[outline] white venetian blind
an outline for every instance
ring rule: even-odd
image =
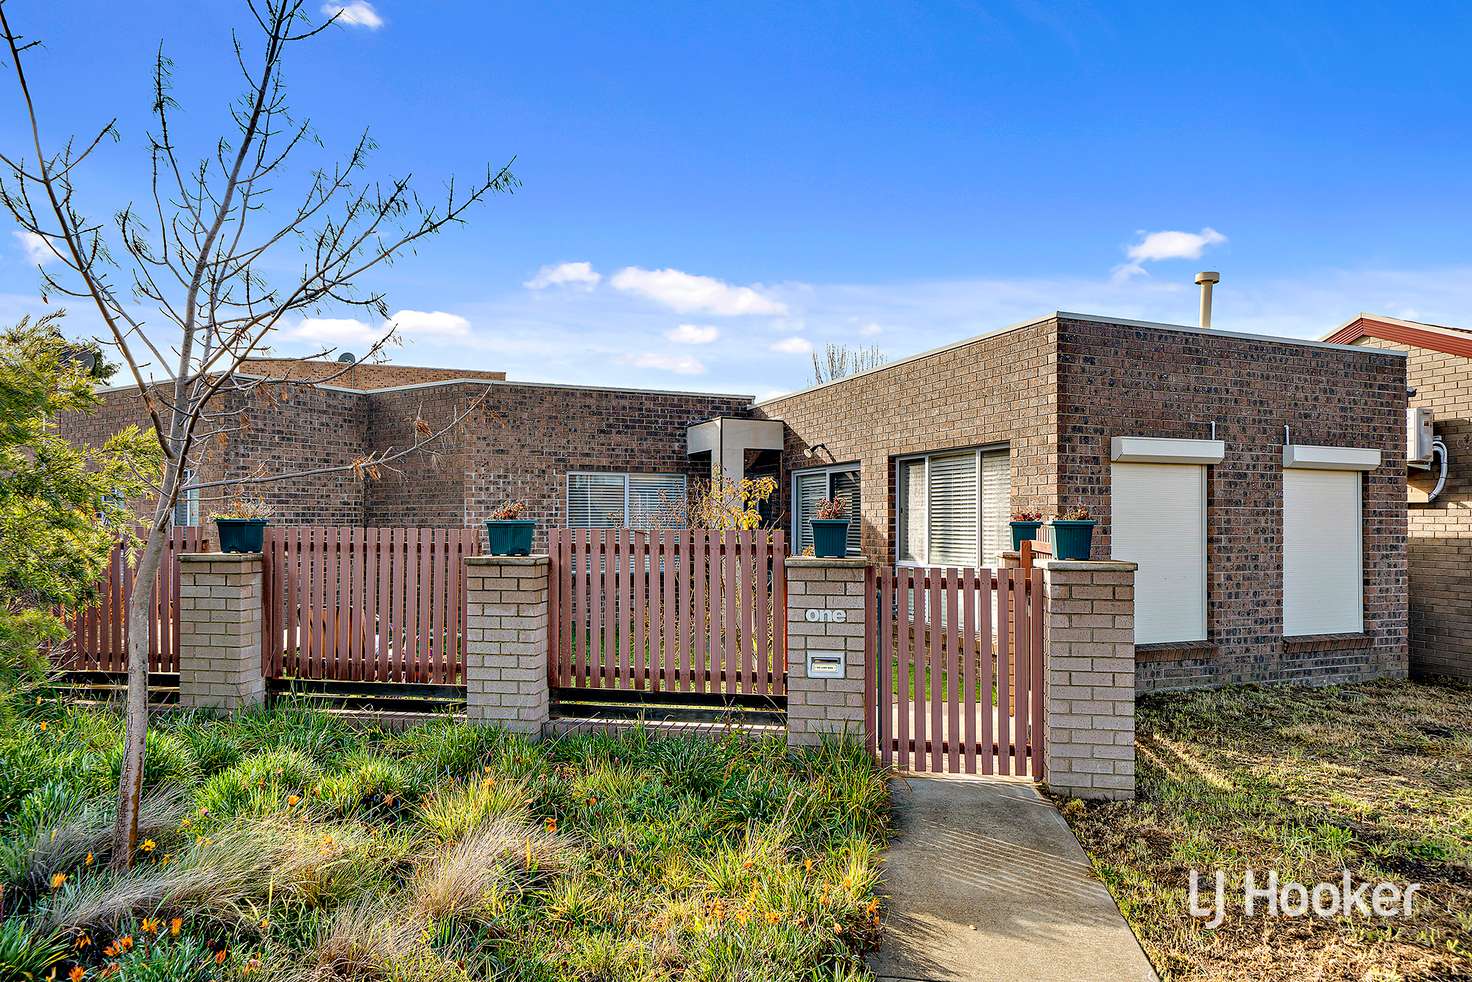
[[[573,474],[568,476],[568,526],[572,528],[616,528],[625,525],[625,488],[626,476],[622,474]]]
[[[847,536],[846,548],[848,553],[857,555],[860,551],[861,510],[860,481],[859,471],[836,471],[831,473],[830,497],[843,496],[847,502],[846,516],[850,521]]]
[[[683,505],[686,494],[686,479],[684,475],[653,474],[629,474],[628,478],[629,524],[631,528],[648,529],[654,516],[664,518],[663,527],[682,527]]]
[[[934,566],[976,566],[978,557],[980,509],[977,454],[973,451],[959,454],[939,455],[930,458],[929,472],[928,563]]]
[[[1283,474],[1283,632],[1288,636],[1362,632],[1363,626],[1362,530],[1360,493],[1361,477],[1358,471],[1284,469]]]
[[[982,500],[982,564],[993,567],[1001,566],[1001,553],[1011,547],[1010,523],[1010,463],[1008,451],[983,452],[981,460]]]
[[[1205,467],[1187,464],[1117,463],[1112,465],[1110,538],[1112,559],[1137,563],[1135,622],[1137,644],[1206,640]]]
[[[925,460],[910,460],[901,462],[899,469],[899,480],[900,510],[898,556],[901,562],[923,563],[925,558],[926,499],[925,492]]]
[[[808,521],[816,517],[818,503],[828,496],[828,476],[826,472],[799,473],[795,477],[794,508],[797,520],[796,539],[797,552],[801,553],[813,546],[812,529]]]

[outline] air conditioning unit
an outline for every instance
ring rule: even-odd
[[[1434,413],[1430,408],[1418,407],[1407,408],[1407,462],[1409,466],[1425,469],[1430,468],[1432,461],[1434,437],[1433,429]]]

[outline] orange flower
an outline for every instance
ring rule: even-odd
[[[78,936],[75,943],[75,947],[79,950],[84,949],[91,944],[91,939],[87,934],[83,933]]]
[[[214,961],[217,965],[222,964],[226,959],[228,955],[228,949],[222,948],[214,955]]]
[[[766,916],[768,923],[773,924],[777,924],[780,920],[780,914],[775,911],[769,911]]]
[[[82,966],[78,965],[72,968],[68,974],[69,982],[79,982],[85,977],[85,970]]]
[[[549,834],[556,833],[557,831],[557,819],[554,817],[548,817],[545,822],[546,830]]]
[[[171,936],[177,936],[180,932],[182,924],[182,918],[176,917],[171,919],[169,926],[169,932]]]
[[[299,796],[295,794],[292,794],[287,797],[287,804],[290,806],[296,806],[301,800]]]
[[[160,929],[160,921],[156,918],[145,917],[142,921],[141,925],[141,929],[145,932],[152,934],[158,934]]]
[[[120,953],[116,943],[109,945],[103,949],[103,954],[110,958],[115,957]]]
[[[94,854],[89,851],[86,856],[84,860],[84,865],[89,866],[93,864],[94,860]]]
[[[42,733],[46,731],[48,727],[48,723],[45,721],[41,721],[39,724],[39,729]]]
[[[50,884],[53,891],[58,890],[67,882],[67,875],[63,873],[57,872],[51,877]]]
[[[121,951],[125,952],[132,949],[134,942],[131,935],[126,935],[117,939],[116,943]]]
[[[155,841],[151,839],[145,839],[143,843],[140,846],[141,851],[145,853],[152,853],[156,847]]]

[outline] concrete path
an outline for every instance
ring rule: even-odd
[[[881,949],[870,958],[870,966],[882,980],[966,982],[973,980],[1158,980],[1156,975],[1105,887],[1094,877],[1086,855],[1060,815],[1029,780],[956,777],[896,777],[891,784],[898,832],[885,860],[883,893],[888,894],[886,925]]]

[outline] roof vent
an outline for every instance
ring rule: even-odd
[[[345,352],[337,358],[338,363],[353,364],[357,361],[355,355],[349,352]]]
[[[1220,273],[1215,271],[1202,271],[1195,275],[1195,282],[1201,287],[1200,299],[1199,327],[1209,329],[1212,325],[1212,294],[1213,286],[1220,281]]]

